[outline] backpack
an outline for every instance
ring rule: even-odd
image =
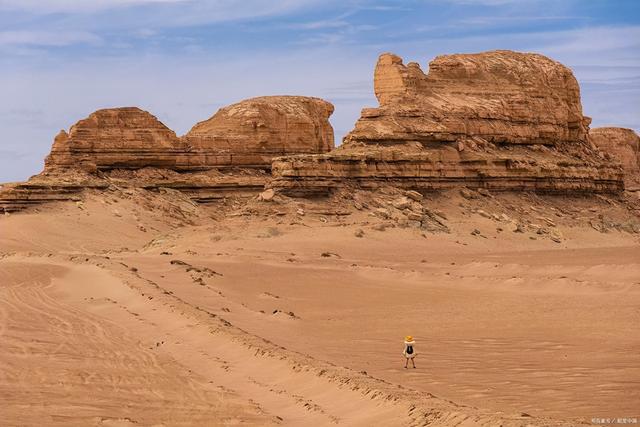
[[[409,354],[413,354],[413,349],[412,345],[408,345],[410,346],[407,346],[406,353]]]

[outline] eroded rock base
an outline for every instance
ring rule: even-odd
[[[349,148],[321,155],[307,156],[290,156],[274,159],[272,187],[283,194],[306,197],[322,196],[346,184],[355,184],[364,189],[373,189],[386,184],[406,189],[429,191],[455,187],[484,188],[496,191],[532,191],[546,193],[569,194],[602,193],[616,194],[624,191],[623,174],[619,167],[564,154],[544,148],[534,150],[523,147],[514,147],[507,150],[495,150],[490,152],[472,151],[459,151],[451,147],[439,149],[407,148],[398,149],[367,146],[364,150]]]
[[[32,177],[29,181],[23,183],[7,184],[0,188],[0,212],[14,212],[44,203],[63,201],[81,201],[83,191],[88,190],[103,191],[113,187],[159,191],[178,191],[196,203],[207,203],[219,201],[231,196],[236,197],[252,197],[262,191],[269,177],[264,171],[246,170],[234,170],[231,174],[218,171],[210,171],[199,173],[180,173],[164,169],[147,168],[136,171],[126,170],[114,170],[97,176],[76,171],[68,171],[50,174],[43,174]]]

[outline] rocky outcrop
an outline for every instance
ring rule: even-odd
[[[381,54],[374,73],[374,89],[380,104],[378,108],[365,108],[353,131],[347,135],[339,149],[324,155],[283,157],[275,159],[272,170],[274,175],[273,187],[287,193],[301,195],[324,194],[348,182],[371,189],[383,183],[418,190],[429,190],[456,186],[483,187],[499,190],[528,190],[562,193],[620,192],[623,188],[622,171],[617,164],[602,161],[588,141],[589,118],[583,116],[578,83],[568,68],[544,56],[506,51],[496,51],[477,54],[440,56],[430,63],[428,75],[415,63],[403,64],[401,58],[392,54]]]
[[[628,190],[640,191],[640,137],[631,129],[612,127],[603,127],[590,130],[589,135],[591,140],[602,152],[621,163],[625,172],[625,185]]]
[[[180,173],[166,169],[145,168],[136,170],[119,169],[104,173],[100,176],[82,171],[72,170],[63,170],[34,176],[28,182],[4,184],[0,188],[0,212],[15,212],[30,207],[50,202],[73,201],[80,201],[87,190],[103,191],[108,190],[135,188],[158,192],[162,192],[168,189],[180,191],[192,200],[199,203],[207,203],[223,200],[229,197],[241,198],[254,196],[262,192],[269,177],[263,170],[244,170],[231,174],[214,171]]]
[[[567,194],[616,193],[623,191],[622,172],[620,168],[603,163],[585,161],[573,156],[549,152],[532,152],[528,149],[519,147],[504,153],[497,150],[478,152],[467,150],[461,152],[452,148],[437,149],[388,147],[364,150],[338,149],[329,154],[309,156],[289,156],[274,159],[272,171],[275,179],[270,184],[277,190],[288,195],[306,197],[325,196],[343,185],[355,185],[360,188],[374,190],[382,185],[392,185],[399,188],[423,191],[431,191],[460,186],[489,189],[495,191],[532,191],[544,193]]]
[[[324,153],[333,149],[333,130],[328,120],[333,111],[332,104],[317,98],[294,96],[274,96],[249,99],[221,109],[211,118],[198,124],[183,137],[179,137],[150,113],[134,107],[116,108],[99,110],[72,126],[69,132],[62,131],[56,136],[51,152],[45,161],[45,171],[24,183],[6,185],[0,189],[0,211],[14,211],[44,202],[75,199],[84,188],[104,189],[115,183],[151,189],[162,188],[174,188],[182,191],[198,202],[219,200],[231,194],[238,196],[258,194],[270,177],[262,171],[269,171],[273,157],[289,154]]]
[[[72,126],[69,132],[61,131],[55,139],[51,153],[45,161],[45,170],[73,169],[80,168],[87,171],[122,169],[138,169],[146,167],[164,168],[179,171],[198,171],[234,167],[271,168],[271,158],[288,154],[325,153],[333,148],[333,130],[328,120],[333,111],[333,105],[318,98],[294,96],[273,96],[249,99],[221,109],[211,118],[194,126],[184,137],[180,138],[150,113],[134,107],[118,108],[99,110]]]
[[[127,107],[99,110],[91,114],[88,118],[81,120],[71,127],[68,133],[63,130],[55,137],[51,152],[45,160],[45,171],[79,168],[89,172],[122,168],[135,169],[152,166],[172,169],[176,167],[178,154],[185,151],[185,147],[176,134],[151,114],[136,107]]]
[[[400,57],[388,53],[380,56],[374,72],[374,88],[380,107],[364,109],[354,129],[345,139],[345,143],[356,142],[390,144],[418,141],[422,143],[459,141],[471,138],[481,138],[488,142],[499,144],[538,144],[553,145],[585,142],[590,119],[582,115],[579,86],[570,69],[557,62],[538,54],[528,54],[509,51],[493,51],[484,53],[437,56],[429,65],[429,71],[426,75],[415,62],[404,65]]]
[[[430,63],[427,75],[414,63],[405,64],[395,54],[382,54],[374,72],[374,85],[379,107],[367,108],[339,148],[333,150],[333,131],[328,121],[333,105],[318,98],[281,96],[253,98],[221,109],[213,117],[196,125],[181,138],[148,113],[136,108],[102,109],[57,136],[44,173],[23,184],[12,185],[0,190],[0,209],[7,211],[48,200],[68,200],[84,188],[101,188],[106,185],[132,186],[150,189],[172,188],[181,190],[200,203],[215,200],[231,195],[257,195],[265,184],[280,192],[301,196],[325,195],[340,187],[351,184],[370,189],[387,184],[406,189],[425,191],[458,186],[490,188],[499,191],[533,191],[569,194],[618,193],[624,190],[622,166],[600,154],[593,141],[606,151],[619,153],[628,171],[633,169],[632,154],[638,142],[630,150],[622,143],[608,146],[598,141],[600,133],[609,145],[612,135],[596,131],[589,137],[590,118],[583,116],[578,83],[568,68],[544,56],[506,51],[440,56]],[[90,177],[82,180],[68,178],[75,170]],[[273,180],[265,173],[271,169]]]
[[[268,96],[250,99],[222,108],[211,118],[197,124],[187,133],[183,139],[193,152],[190,163],[195,164],[202,164],[208,167],[249,167],[270,168],[272,157],[290,154],[303,154],[324,153],[334,149],[334,139],[333,130],[328,120],[334,109],[332,104],[317,98],[294,96]]]
[[[77,201],[81,198],[80,194],[84,191],[93,189],[104,190],[108,188],[109,184],[105,181],[94,179],[63,179],[57,180],[41,179],[37,176],[24,183],[11,183],[0,186],[0,212],[8,213],[17,211],[45,203],[72,200]]]

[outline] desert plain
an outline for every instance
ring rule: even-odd
[[[436,425],[559,425],[576,425],[609,413],[633,415],[640,400],[640,340],[636,331],[640,320],[640,263],[637,234],[617,230],[599,231],[590,226],[601,208],[621,217],[628,213],[610,200],[498,195],[463,197],[456,191],[422,200],[436,210],[451,231],[427,233],[419,229],[396,227],[393,222],[347,206],[345,201],[321,204],[227,200],[222,206],[198,206],[187,200],[114,189],[105,195],[90,195],[84,202],[52,204],[1,218],[1,396],[2,425],[409,425],[428,419]],[[564,237],[560,244],[532,231],[513,232],[511,220],[527,217],[546,217]],[[409,333],[417,340],[417,369],[403,369],[402,340]]]

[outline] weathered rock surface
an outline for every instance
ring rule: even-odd
[[[415,62],[404,66],[399,56],[382,54],[375,69],[375,90],[380,106],[363,110],[354,130],[346,136],[342,145],[331,153],[311,156],[289,156],[275,159],[272,169],[274,176],[273,187],[287,193],[302,195],[324,194],[345,183],[353,183],[368,188],[389,184],[405,189],[428,190],[459,186],[516,191],[527,190],[562,193],[619,192],[623,190],[622,171],[618,165],[603,161],[588,141],[589,118],[582,116],[579,87],[571,71],[562,65],[541,55],[502,51],[476,54],[441,56],[431,62],[429,74],[424,74]]]
[[[272,157],[290,154],[323,153],[331,150],[334,145],[332,128],[328,120],[333,111],[332,104],[317,98],[294,96],[274,96],[249,99],[221,109],[211,118],[194,126],[184,137],[180,138],[151,114],[138,108],[130,107],[99,110],[72,126],[69,133],[62,131],[55,139],[51,153],[45,161],[45,170],[82,168],[87,171],[152,167],[182,171],[205,170],[214,168],[249,167],[270,169]]]
[[[195,202],[204,203],[219,201],[231,196],[236,197],[251,197],[262,191],[269,177],[264,171],[246,170],[233,174],[221,173],[215,170],[200,172],[180,173],[166,169],[145,168],[136,170],[118,169],[103,173],[100,177],[90,173],[69,169],[34,176],[28,182],[4,184],[0,189],[0,212],[15,212],[29,207],[51,202],[74,200],[82,200],[82,193],[86,190],[104,191],[113,188],[137,188],[153,191],[178,190]]]
[[[63,130],[56,136],[51,152],[45,160],[45,170],[49,171],[59,169],[82,169],[89,172],[121,168],[134,169],[151,166],[172,169],[176,167],[178,153],[185,152],[185,147],[173,131],[160,122],[156,117],[147,112],[135,107],[125,107],[98,110],[85,119],[81,120],[71,127],[68,133]]]
[[[603,127],[590,130],[589,135],[592,142],[602,151],[621,163],[625,172],[625,185],[627,189],[640,190],[640,137],[631,129],[612,127]]]
[[[324,153],[334,149],[334,139],[333,130],[328,120],[334,109],[333,104],[317,98],[294,96],[269,96],[250,99],[222,108],[211,118],[195,125],[183,138],[186,143],[195,153],[190,162],[211,167],[253,167],[270,168],[272,157],[290,154],[303,154]]]
[[[107,189],[110,184],[93,176],[80,176],[74,173],[73,176],[63,177],[53,180],[47,177],[43,178],[37,175],[31,178],[28,182],[4,184],[0,188],[0,212],[15,212],[32,206],[36,206],[44,203],[51,202],[74,200],[80,200],[80,195],[83,191],[92,189],[103,190]]]
[[[24,183],[6,185],[0,188],[0,211],[14,211],[44,202],[74,199],[84,189],[103,189],[114,183],[151,189],[160,188],[173,188],[185,192],[194,200],[204,202],[221,199],[229,195],[252,195],[261,192],[269,176],[261,171],[270,169],[272,157],[288,154],[324,153],[334,148],[333,130],[328,120],[333,111],[332,104],[317,98],[294,96],[275,96],[249,99],[221,109],[212,118],[197,124],[185,137],[179,137],[150,113],[134,107],[116,108],[99,110],[72,126],[69,132],[61,131],[56,137],[50,154],[45,161],[45,171]],[[230,169],[227,174],[219,171]]]
[[[323,196],[345,184],[354,184],[364,189],[375,189],[383,183],[406,189],[428,191],[461,186],[473,188],[485,188],[498,191],[532,191],[565,194],[604,193],[616,193],[623,190],[621,169],[604,163],[586,162],[568,155],[536,153],[534,157],[524,148],[507,152],[459,152],[453,149],[433,149],[415,148],[411,150],[397,148],[375,148],[362,151],[347,149],[337,149],[329,154],[308,156],[288,156],[274,159],[272,170],[275,179],[270,183],[274,188],[286,194],[297,196]]]
[[[404,65],[400,57],[387,53],[380,56],[374,74],[374,87],[380,106],[363,110],[354,130],[345,138],[345,143],[356,142],[390,144],[417,141],[425,143],[463,141],[469,138],[481,138],[488,142],[506,144],[539,144],[554,145],[586,141],[590,118],[583,117],[578,84],[570,69],[557,62],[538,54],[528,54],[509,51],[492,51],[482,53],[437,56],[429,65],[429,71],[426,75],[415,62]]]
[[[333,105],[318,98],[277,96],[249,99],[219,110],[213,117],[196,125],[181,138],[150,114],[136,108],[100,110],[57,136],[43,173],[28,182],[0,188],[0,210],[10,211],[48,200],[69,200],[85,188],[103,188],[112,184],[150,189],[177,188],[201,203],[231,195],[258,195],[266,184],[275,191],[298,196],[325,195],[349,183],[371,190],[387,184],[409,191],[405,204],[410,204],[424,191],[459,186],[500,191],[533,191],[569,194],[618,193],[624,190],[622,166],[598,152],[591,138],[604,150],[622,157],[628,170],[633,169],[633,149],[637,153],[638,142],[631,143],[631,152],[623,142],[607,146],[597,141],[600,133],[608,145],[613,136],[604,132],[588,133],[590,120],[582,114],[579,85],[569,69],[541,55],[502,51],[475,54],[440,56],[431,62],[429,74],[423,73],[415,62],[405,66],[397,55],[382,54],[375,69],[375,90],[380,106],[364,110],[354,129],[337,149],[333,150],[333,131],[328,121]],[[269,200],[276,195],[266,191],[260,199]],[[272,170],[273,180],[264,172]]]

